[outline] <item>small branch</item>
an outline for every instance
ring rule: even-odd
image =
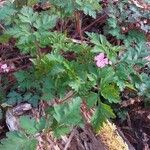
[[[133,3],[135,5],[139,8],[146,10],[150,10],[150,4],[149,4],[145,2],[140,0],[141,1],[137,0],[130,0],[129,3]]]
[[[84,28],[82,31],[83,32],[91,27],[96,23],[100,22],[101,21],[107,17],[107,14],[103,14],[105,15],[101,16],[98,18],[93,22]]]
[[[4,30],[5,32],[6,30],[2,24],[0,24],[0,28]]]
[[[125,108],[131,106],[135,105],[134,104],[143,102],[143,99],[139,97],[137,98],[133,98],[135,99],[131,98],[129,100],[123,101],[121,102],[120,106],[121,108]]]
[[[75,39],[71,39],[71,41],[78,44],[83,44],[81,43],[85,44],[88,44],[90,42],[86,41],[83,41]]]
[[[1,63],[5,63],[12,62],[22,59],[29,58],[35,58],[30,56],[31,55],[24,55],[26,56],[22,56],[15,58],[9,59],[2,61],[1,62]]]
[[[61,104],[65,102],[74,96],[74,92],[73,91],[69,91],[63,99],[60,99],[56,102],[59,104]]]
[[[43,57],[42,56],[41,50],[39,45],[38,41],[34,41],[36,42],[34,43],[36,47],[38,54],[39,58]]]
[[[48,103],[49,106],[52,106],[56,104],[61,104],[71,99],[75,94],[73,91],[69,91],[63,99],[55,99],[49,102]]]
[[[82,29],[82,21],[80,12],[75,12],[76,24],[76,29],[78,34],[79,34],[81,41],[83,41],[83,37],[81,27]]]
[[[91,28],[94,24],[99,22],[103,20],[107,17],[107,14],[105,14],[101,16],[94,21],[90,24],[81,30],[81,33],[85,32],[87,29]],[[72,37],[74,38],[78,35],[76,34]],[[103,23],[102,21],[101,23]]]
[[[76,132],[76,128],[74,128],[70,135],[68,139],[68,141],[63,150],[68,150],[68,149],[70,145],[71,141],[73,138]]]
[[[13,73],[26,68],[30,66],[30,64],[26,64],[26,65],[20,67],[12,70],[8,72],[8,74],[11,73]]]

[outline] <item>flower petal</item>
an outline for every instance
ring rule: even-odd
[[[108,58],[106,58],[102,61],[106,64],[108,64],[109,63]]]
[[[97,67],[102,68],[106,65],[105,64],[103,61],[97,61],[96,63]]]
[[[7,64],[3,64],[2,66],[1,64],[1,69],[6,69],[7,68]]]
[[[104,53],[100,53],[99,55],[95,56],[94,60],[96,61],[100,60],[99,61],[105,58],[103,57],[105,56]]]

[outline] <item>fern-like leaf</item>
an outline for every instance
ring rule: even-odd
[[[36,139],[26,137],[24,134],[17,132],[10,132],[6,133],[6,137],[8,137],[3,139],[2,138],[0,146],[0,150],[12,150],[10,149],[17,150],[36,150],[36,147],[37,143]]]
[[[114,118],[115,117],[115,113],[114,115],[113,111],[110,106],[107,105],[103,103],[100,103],[95,112],[92,118],[92,123],[95,130],[97,133],[99,131],[103,124],[103,122],[107,122],[105,121],[110,118]]]

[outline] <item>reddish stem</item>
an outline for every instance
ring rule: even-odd
[[[103,23],[107,16],[107,14],[105,14],[101,16],[94,21],[90,24],[84,28],[80,31],[82,33],[93,26],[94,25],[96,24],[94,23],[97,23],[101,21],[101,25]],[[76,38],[77,34],[76,34],[72,37],[75,38]]]
[[[78,34],[79,34],[81,41],[83,41],[83,37],[81,27],[82,29],[82,23],[81,16],[80,12],[76,11],[78,12],[75,12],[76,22],[76,29]]]

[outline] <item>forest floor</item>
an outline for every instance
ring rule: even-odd
[[[121,109],[125,114],[121,113],[119,118],[118,116],[113,122],[116,126],[130,143],[136,150],[149,150],[150,148],[150,109],[144,107],[144,103],[142,98],[137,96],[133,91],[127,90],[122,93],[122,102],[116,106],[117,109]],[[77,150],[75,149],[82,150],[90,150],[89,146],[96,147],[91,149],[94,150],[102,149],[103,146],[101,145],[100,141],[88,127],[82,128],[84,129],[78,128],[74,128],[72,132],[68,136],[64,137],[60,140],[56,141],[49,141],[50,145],[54,145],[55,149],[60,149],[57,147],[65,147],[64,150],[67,150],[68,146],[70,146],[69,150]],[[12,72],[11,70],[7,75],[9,83],[6,90],[9,90],[15,81],[13,77],[13,73],[19,70],[25,70],[31,66],[30,57],[32,56],[24,55],[20,54],[18,49],[13,46],[15,42],[12,38],[8,44],[0,44],[0,59],[7,62],[13,66]],[[86,31],[93,32],[102,33],[101,29],[105,23],[108,14],[100,14],[98,18],[95,20],[87,16],[83,17],[82,32]],[[0,121],[0,139],[5,138],[5,133],[9,130],[4,119]],[[72,35],[72,39],[79,39],[79,35],[76,33],[75,26],[73,26],[72,23],[68,24],[71,37]],[[146,67],[141,71],[148,73],[150,76],[150,71]],[[110,41],[113,43],[118,42],[114,39],[110,37]],[[50,48],[46,48],[42,50],[46,52],[50,51]],[[71,58],[73,54],[66,54]],[[41,141],[42,144],[42,139],[46,138],[42,136]],[[82,39],[85,40],[87,39]]]
[[[122,103],[116,107],[119,109],[121,109],[126,113],[126,117],[124,119],[123,117],[117,118],[114,121],[114,122],[119,130],[120,129],[124,135],[133,146],[138,150],[147,150],[149,149],[150,141],[150,109],[147,109],[144,107],[144,103],[142,99],[143,98],[137,97],[134,95],[133,91],[128,91],[128,90],[123,93],[122,94]],[[8,74],[8,80],[10,80],[10,83],[7,88],[9,89],[13,83],[13,77],[12,73],[21,69],[27,69],[31,64],[30,59],[29,61],[30,56],[22,55],[20,54],[18,50],[13,48],[13,42],[12,40],[9,44],[5,45],[0,45],[0,53],[1,59],[13,64],[12,65],[16,67]],[[71,147],[70,150],[81,149],[79,150],[86,149],[83,145],[85,144],[85,140],[89,142],[87,143],[93,144],[97,144],[99,145],[98,141],[100,141],[94,135],[94,134],[89,131],[85,130],[87,128],[83,129],[75,128],[67,139],[67,137],[63,139],[65,140],[70,140]],[[6,125],[5,120],[4,120],[0,122],[0,138],[1,138],[5,137],[5,133],[9,130],[8,129]],[[96,31],[99,29],[94,26],[95,25],[91,26],[92,22],[93,21],[89,20],[91,27],[90,26],[88,27],[90,31]],[[98,23],[97,23],[100,27],[102,23],[102,22]],[[147,71],[145,67],[142,71]],[[53,145],[58,145],[55,143],[53,143]]]

